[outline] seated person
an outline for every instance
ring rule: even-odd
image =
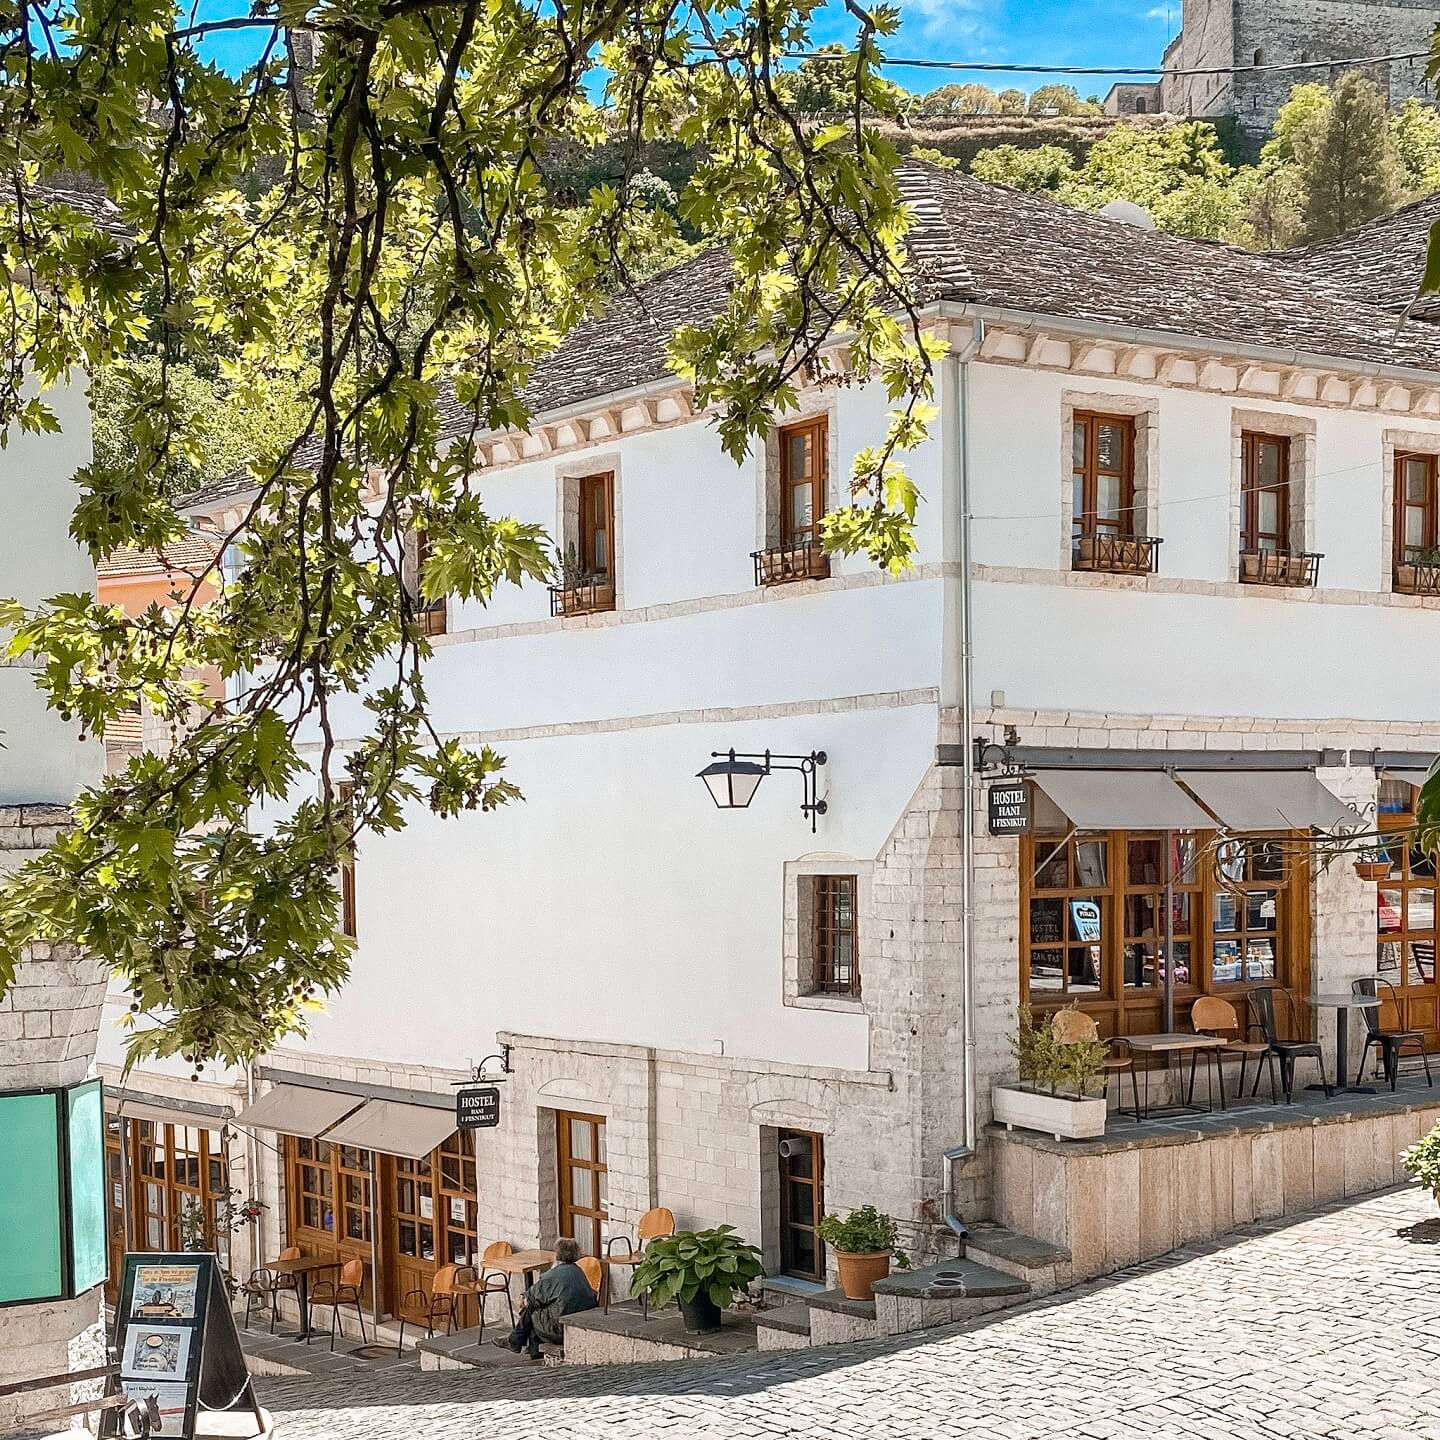
[[[563,1331],[559,1321],[561,1316],[596,1308],[598,1300],[577,1263],[581,1250],[575,1240],[561,1237],[555,1244],[556,1265],[541,1276],[528,1291],[515,1326],[508,1338],[495,1339],[492,1343],[518,1354],[527,1349],[532,1360],[540,1360],[540,1343],[563,1344]]]

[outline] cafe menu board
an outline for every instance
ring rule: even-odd
[[[126,1254],[114,1341],[120,1362],[120,1383],[128,1398],[144,1406],[153,1400],[151,1435],[170,1440],[192,1440],[199,1410],[231,1410],[246,1401],[256,1416],[256,1435],[264,1429],[229,1306],[227,1289],[216,1256],[209,1253],[153,1254]]]

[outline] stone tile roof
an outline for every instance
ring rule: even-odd
[[[1423,270],[1430,229],[1440,217],[1440,192],[1426,197],[1328,241],[1278,254],[1277,258],[1367,304],[1395,312],[1403,312],[1413,299]],[[1440,297],[1431,296],[1418,303],[1412,313],[1415,318],[1430,321],[1440,320]]]
[[[217,546],[211,539],[193,533],[168,544],[161,550],[140,550],[130,547],[121,547],[96,565],[99,579],[183,573],[195,576],[204,573],[216,556]]]
[[[117,239],[133,238],[134,231],[121,217],[118,207],[104,194],[97,189],[83,188],[77,185],[65,185],[42,183],[35,187],[35,196],[46,203],[63,203],[93,221],[98,227]]]
[[[909,242],[919,299],[964,301],[1090,323],[1144,329],[1204,343],[1316,353],[1361,364],[1386,363],[1440,372],[1440,330],[1417,322],[1400,327],[1378,302],[1342,289],[1328,276],[1308,276],[1292,256],[1254,253],[1151,231],[910,159],[900,167],[901,186],[916,215]],[[678,324],[708,321],[725,303],[731,267],[722,251],[709,251],[614,300],[604,313],[580,326],[536,369],[524,396],[538,417],[665,378],[667,337]],[[249,476],[239,473],[186,499],[187,508],[195,509],[253,488]],[[452,401],[442,407],[448,433],[464,433],[471,416]]]
[[[957,297],[1027,312],[1162,332],[1221,344],[1307,351],[1361,363],[1383,363],[1440,371],[1440,334],[1427,325],[1407,324],[1398,330],[1393,316],[1275,257],[1146,230],[950,171],[915,163],[905,166],[905,184],[931,194],[945,232],[922,243],[948,252],[969,271],[969,286]]]

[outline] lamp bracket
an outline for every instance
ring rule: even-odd
[[[795,754],[767,751],[761,752],[738,752],[733,749],[725,752],[711,752],[711,758],[757,762],[761,764],[766,775],[777,770],[797,771],[801,774],[804,793],[801,808],[802,816],[810,817],[812,834],[817,831],[816,817],[828,812],[828,802],[818,795],[818,768],[828,763],[828,754],[821,749],[804,754]]]

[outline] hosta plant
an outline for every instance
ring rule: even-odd
[[[700,1231],[684,1231],[652,1241],[642,1262],[636,1267],[632,1288],[647,1295],[652,1307],[663,1306],[676,1299],[687,1305],[703,1293],[719,1308],[727,1307],[735,1295],[764,1273],[759,1249],[743,1240],[729,1224]]]

